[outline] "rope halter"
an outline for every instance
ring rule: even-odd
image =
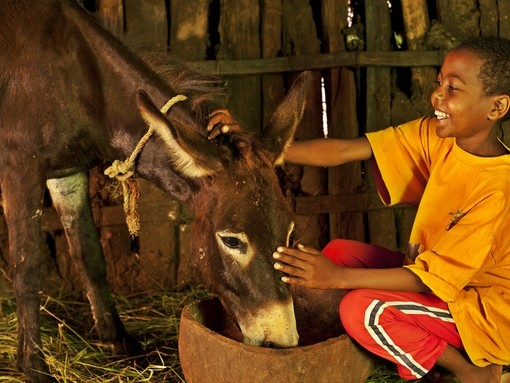
[[[140,228],[139,217],[137,207],[137,200],[139,196],[138,183],[135,177],[135,162],[143,148],[155,131],[149,124],[149,129],[140,140],[129,157],[125,161],[115,160],[104,172],[105,175],[116,179],[118,183],[114,189],[117,190],[120,183],[123,197],[123,207],[129,232],[132,237],[138,236]],[[188,99],[183,95],[177,95],[167,101],[165,105],[160,109],[161,113],[166,114],[171,107],[176,103]],[[121,193],[114,193],[115,198]]]

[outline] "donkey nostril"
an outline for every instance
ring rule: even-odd
[[[264,342],[263,347],[268,348],[277,348],[275,344],[273,342],[269,341],[268,342]]]

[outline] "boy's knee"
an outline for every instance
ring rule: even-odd
[[[356,334],[360,331],[366,332],[364,320],[366,309],[372,300],[367,297],[364,290],[354,290],[347,293],[341,300],[339,310],[342,324],[346,331],[351,337],[356,338]]]

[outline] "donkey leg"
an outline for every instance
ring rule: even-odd
[[[18,334],[17,367],[26,374],[32,383],[45,383],[54,381],[50,375],[42,352],[40,330],[40,301],[39,294],[45,273],[43,269],[47,253],[44,249],[41,222],[42,203],[44,190],[44,180],[37,181],[37,176],[20,172],[24,175],[23,179],[17,174],[4,175],[1,187],[4,206],[4,213],[8,229],[10,261],[14,291],[17,305]]]
[[[47,185],[55,207],[59,215],[65,231],[73,260],[77,265],[87,290],[87,296],[91,306],[97,332],[101,340],[112,344],[116,355],[134,356],[142,354],[143,350],[139,343],[127,333],[119,317],[107,283],[106,274],[106,263],[92,214],[89,196],[89,179],[87,173],[83,172],[68,177],[48,180]]]

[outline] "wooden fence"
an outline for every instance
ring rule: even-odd
[[[323,103],[327,111],[328,136],[348,138],[403,122],[430,112],[429,96],[444,54],[460,39],[476,35],[498,35],[510,38],[510,0],[391,0],[357,0],[83,0],[84,6],[115,34],[136,36],[141,48],[170,54],[205,72],[227,77],[231,91],[229,106],[236,117],[249,129],[261,129],[297,72],[308,69],[320,72],[303,121],[295,138],[301,140],[323,136]],[[341,237],[365,241],[395,249],[405,249],[415,210],[408,207],[382,208],[365,163],[353,163],[330,169],[286,166],[282,176],[297,215],[297,237],[304,242],[321,248],[330,238]],[[110,199],[105,190],[106,180],[95,170],[92,174],[91,191],[97,224],[108,261],[110,283],[120,292],[182,287],[192,281],[192,274],[187,266],[190,216],[185,208],[150,185],[142,184],[140,206],[142,231],[139,240],[130,240],[118,202]],[[62,280],[70,280],[69,290],[79,288],[75,272],[70,265],[62,229],[52,209],[50,205],[43,214],[52,261],[49,276],[62,286]],[[0,268],[7,260],[6,227],[0,219]]]

